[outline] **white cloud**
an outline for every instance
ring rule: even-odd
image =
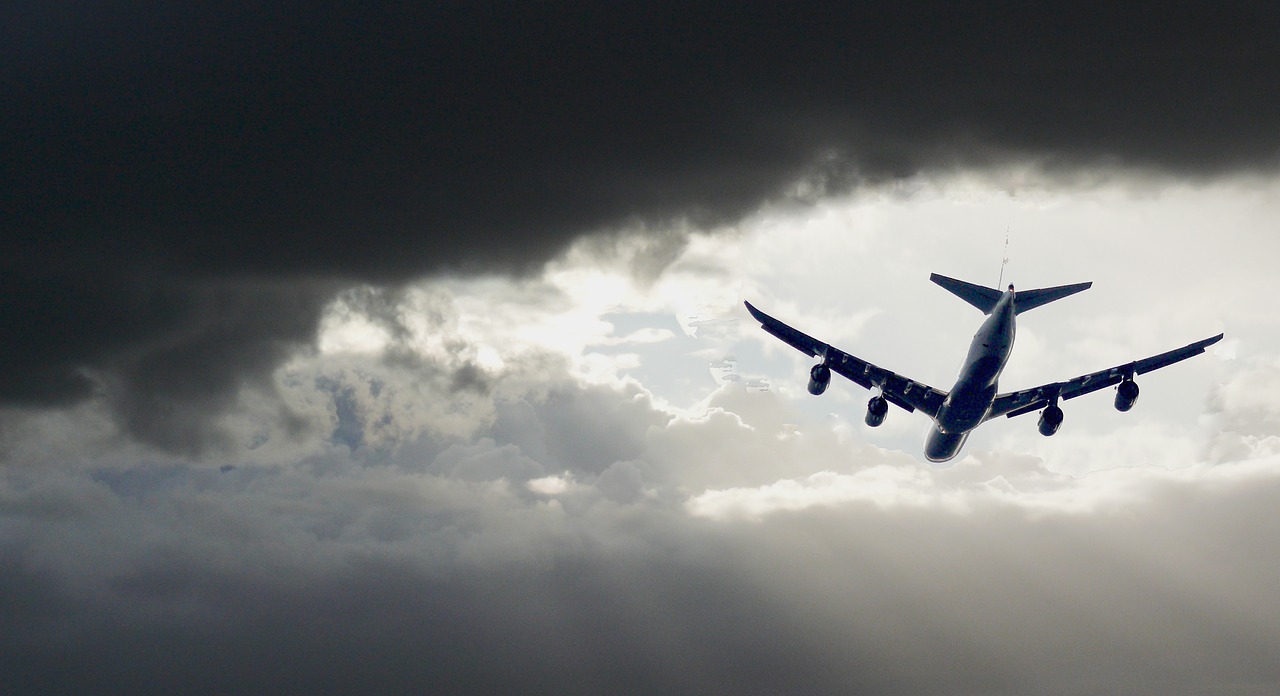
[[[552,496],[564,493],[570,489],[573,484],[572,477],[566,472],[565,474],[549,476],[530,480],[526,483],[526,487],[531,491],[538,494]]]

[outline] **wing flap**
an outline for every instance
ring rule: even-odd
[[[744,302],[751,315],[761,324],[762,329],[802,352],[812,357],[822,354],[828,346],[824,343],[785,324],[762,312],[748,302]]]
[[[987,417],[989,419],[1003,415],[1011,418],[1043,408],[1056,398],[1070,399],[1114,385],[1133,376],[1147,373],[1203,353],[1207,347],[1224,338],[1222,333],[1164,353],[1085,375],[1063,382],[1056,382],[1025,390],[1003,394],[997,396]]]
[[[761,323],[761,328],[791,346],[812,357],[821,356],[826,364],[834,371],[866,389],[879,388],[887,401],[909,412],[918,409],[932,417],[936,417],[937,412],[946,397],[946,393],[863,360],[831,346],[797,330],[762,312],[746,301],[746,307],[754,318]]]

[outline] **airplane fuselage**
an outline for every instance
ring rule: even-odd
[[[974,336],[956,382],[938,412],[925,443],[925,457],[932,462],[944,462],[956,456],[962,447],[970,432],[986,419],[998,391],[998,379],[1006,364],[1013,346],[1016,330],[1015,294],[1011,285],[1004,293]]]

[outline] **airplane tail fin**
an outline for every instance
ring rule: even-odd
[[[1091,282],[1022,291],[1017,291],[1015,297],[1015,313],[1019,314],[1051,302],[1085,290],[1091,287]]]
[[[939,285],[983,312],[989,315],[1002,295],[998,290],[977,285],[933,273],[930,277],[931,281]]]
[[[990,314],[1003,294],[999,290],[965,282],[934,273],[930,275],[930,280],[959,297],[986,314]],[[1090,288],[1091,282],[1084,283],[1021,291],[1017,291],[1015,297],[1015,313],[1021,313]]]

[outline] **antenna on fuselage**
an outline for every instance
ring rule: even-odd
[[[997,289],[1001,287],[1003,282],[1003,274],[1006,266],[1009,260],[1008,256],[1009,236],[1009,228],[1007,225],[1006,236],[1002,261],[999,277],[996,287]]]

